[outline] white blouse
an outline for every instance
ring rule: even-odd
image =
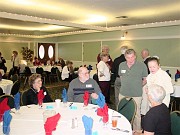
[[[65,78],[69,78],[69,71],[67,66],[64,66],[62,70],[62,72],[61,76],[62,80],[67,79]]]
[[[100,61],[97,65],[98,73],[98,77],[99,81],[110,81],[110,76],[111,74],[109,69],[106,63],[102,61]],[[101,76],[100,78],[100,74],[104,74],[104,76]]]
[[[147,86],[151,85],[152,84],[156,84],[162,86],[166,92],[166,95],[163,101],[164,105],[165,103],[167,107],[169,107],[170,99],[170,94],[173,93],[173,87],[170,76],[164,71],[160,68],[155,74],[150,73],[147,77]]]

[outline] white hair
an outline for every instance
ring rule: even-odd
[[[127,46],[123,46],[119,49],[121,50],[121,54],[125,54],[125,53],[128,48]]]
[[[156,84],[153,84],[149,86],[148,89],[148,95],[151,96],[152,100],[159,103],[163,103],[162,102],[165,97],[166,93],[163,87]]]

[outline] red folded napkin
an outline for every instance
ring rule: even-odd
[[[87,106],[89,102],[89,92],[87,91],[86,90],[83,97],[84,101],[84,105]]]
[[[44,91],[42,90],[40,90],[37,95],[38,99],[38,104],[42,105],[43,100],[45,96],[44,95]]]
[[[10,110],[10,108],[7,104],[8,100],[8,98],[5,98],[0,104],[0,122],[4,121],[3,120],[2,118],[4,117],[2,117],[5,111]]]
[[[176,74],[180,74],[180,71],[178,69]]]
[[[106,123],[107,123],[109,118],[108,113],[108,107],[106,103],[103,108],[98,108],[97,110],[97,114],[98,116],[102,116],[103,118],[103,122]]]
[[[47,135],[52,135],[52,131],[56,130],[56,127],[59,120],[61,116],[59,113],[51,117],[47,118],[46,123],[45,121],[44,127],[46,134]]]

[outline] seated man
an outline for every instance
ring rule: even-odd
[[[71,102],[79,102],[83,103],[84,101],[83,96],[85,91],[88,91],[92,98],[96,99],[98,98],[97,94],[101,91],[96,81],[90,78],[89,77],[89,72],[87,68],[85,67],[80,67],[78,71],[78,76],[80,77],[76,78],[70,82],[68,90],[68,101]],[[89,100],[89,103],[91,103],[91,100]]]
[[[142,127],[144,130],[144,135],[171,135],[171,123],[169,111],[166,105],[163,103],[162,102],[166,94],[164,88],[158,85],[154,84],[153,84],[149,86],[147,91],[148,97],[149,103],[150,101],[150,106],[152,107],[147,113],[144,117],[142,121]],[[134,135],[139,135],[143,133],[141,133],[135,132]]]

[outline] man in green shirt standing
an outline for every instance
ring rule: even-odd
[[[121,86],[120,90],[119,99],[120,100],[124,97],[132,97],[135,101],[137,105],[137,110],[133,124],[133,130],[140,130],[141,128],[141,123],[140,108],[142,97],[142,88],[146,83],[146,78],[148,74],[147,68],[145,64],[136,60],[136,53],[133,49],[129,49],[125,52],[125,56],[126,62],[122,62],[119,66],[119,71],[118,73],[120,77],[121,81]]]

